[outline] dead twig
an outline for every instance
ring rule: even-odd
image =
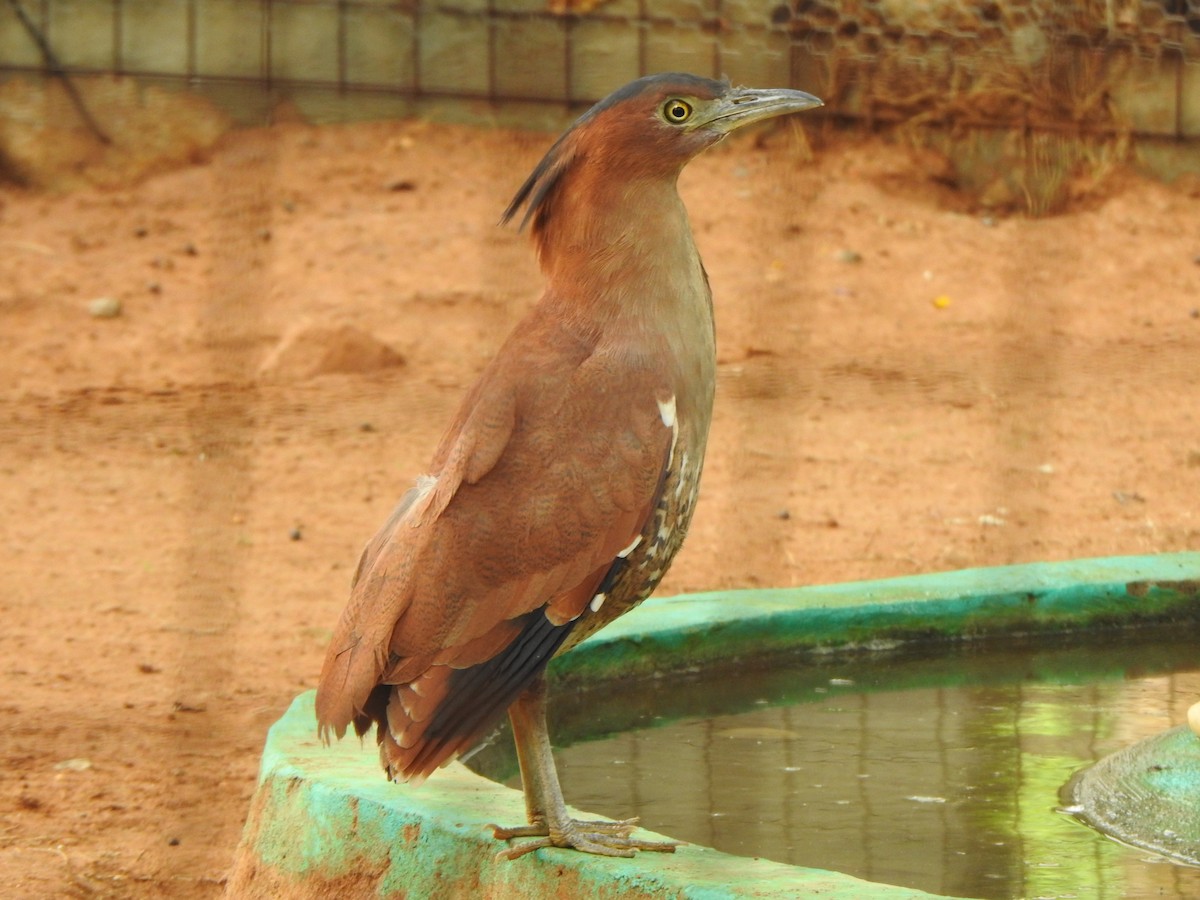
[[[39,49],[51,74],[60,79],[71,101],[87,128],[102,144],[111,145],[113,141],[100,127],[92,116],[72,79],[58,59],[45,37],[31,19],[18,0],[8,0],[9,4],[20,22]]]

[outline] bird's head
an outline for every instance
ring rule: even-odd
[[[798,90],[734,88],[729,83],[676,72],[643,77],[620,88],[588,110],[554,144],[517,193],[501,220],[508,223],[524,206],[521,228],[531,223],[535,237],[540,237],[554,213],[558,193],[569,188],[570,174],[586,166],[597,171],[602,179],[675,178],[687,162],[737,128],[766,119],[823,105],[820,99]]]

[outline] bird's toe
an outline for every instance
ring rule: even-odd
[[[551,847],[565,848],[610,857],[633,857],[637,851],[674,852],[679,843],[672,841],[651,841],[633,837],[632,833],[638,821],[634,818],[623,820],[581,820],[569,819],[559,826],[553,826],[540,822],[528,825],[510,827],[492,826],[494,836],[499,839],[533,838],[499,852],[496,857],[512,860],[535,850]]]

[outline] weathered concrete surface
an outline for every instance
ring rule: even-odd
[[[727,855],[708,848],[685,844],[674,854],[640,854],[636,859],[606,859],[566,850],[543,850],[514,862],[495,860],[500,845],[487,827],[490,822],[513,824],[525,821],[522,794],[477,776],[458,763],[452,764],[419,789],[388,783],[382,778],[374,745],[346,739],[326,749],[316,739],[312,691],[299,697],[269,732],[261,774],[236,864],[228,883],[228,896],[238,898],[520,898],[595,898],[599,900],[780,898],[819,897],[831,900],[896,900],[932,896],[922,892],[869,883],[840,874]]]
[[[1076,815],[1089,825],[1127,844],[1159,853],[1176,861],[1191,865],[1200,865],[1200,738],[1185,724],[1136,743],[1104,758],[1078,775],[1068,787],[1069,800]]]

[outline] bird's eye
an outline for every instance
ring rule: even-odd
[[[674,124],[679,124],[687,121],[690,117],[692,113],[692,106],[683,100],[675,99],[671,99],[666,102],[663,107],[663,114],[667,121]]]

